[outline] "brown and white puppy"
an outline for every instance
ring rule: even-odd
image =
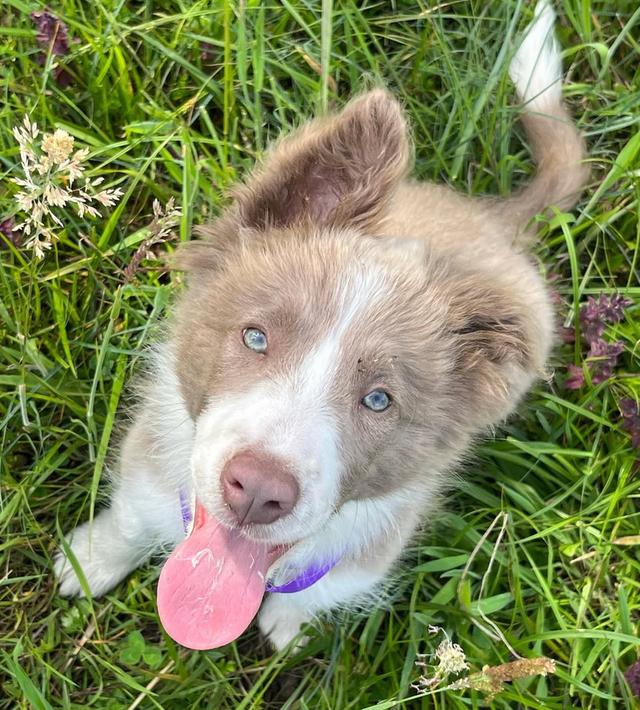
[[[410,181],[407,176],[411,151],[402,109],[388,92],[377,89],[353,99],[340,114],[314,120],[278,143],[234,195],[233,203],[181,256],[189,277],[166,342],[157,348],[143,401],[125,441],[110,507],[71,534],[70,543],[94,595],[103,594],[158,548],[182,540],[179,488],[192,490],[210,514],[254,539],[291,547],[270,572],[277,580],[314,562],[341,557],[341,562],[312,587],[288,596],[271,594],[261,609],[259,625],[278,649],[286,645],[313,616],[332,607],[362,602],[382,582],[474,439],[510,414],[535,379],[542,374],[552,342],[553,317],[547,288],[525,251],[529,219],[550,204],[571,208],[586,179],[583,143],[562,104],[560,54],[553,36],[554,10],[543,0],[511,66],[511,75],[524,106],[523,119],[538,168],[534,181],[508,200],[468,198],[442,186]],[[62,595],[82,593],[71,566],[60,556],[56,568]],[[236,486],[248,481],[251,500]]]

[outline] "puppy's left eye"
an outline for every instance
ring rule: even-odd
[[[391,398],[389,394],[383,390],[377,389],[367,394],[361,401],[364,406],[375,412],[381,412],[387,409],[391,403]]]
[[[243,330],[243,341],[246,347],[256,352],[261,354],[266,352],[268,343],[266,334],[258,328],[247,328]]]

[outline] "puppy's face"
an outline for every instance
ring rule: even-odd
[[[183,392],[197,427],[192,463],[196,494],[211,514],[230,525],[242,524],[247,535],[276,544],[292,543],[320,530],[347,500],[376,497],[401,489],[420,497],[428,493],[443,466],[458,457],[472,433],[504,414],[512,397],[509,379],[526,371],[527,352],[521,317],[505,295],[431,257],[422,242],[384,236],[384,212],[406,168],[408,152],[403,119],[396,103],[379,90],[352,102],[337,118],[313,123],[277,147],[266,166],[238,190],[234,204],[183,257],[191,279],[175,321],[178,367]],[[236,502],[250,487],[265,508],[257,516]]]

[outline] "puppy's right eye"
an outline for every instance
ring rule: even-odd
[[[258,353],[262,354],[266,352],[268,343],[266,334],[258,328],[245,328],[243,331],[243,341],[246,347]]]
[[[369,409],[375,412],[381,412],[387,409],[391,403],[391,397],[387,392],[381,389],[377,389],[367,394],[361,401],[362,404]]]

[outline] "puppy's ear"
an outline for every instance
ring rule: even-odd
[[[475,418],[478,426],[484,427],[494,425],[510,414],[524,393],[541,373],[548,349],[548,336],[544,332],[536,333],[536,323],[519,304],[518,298],[487,285],[471,282],[458,284],[451,306],[455,382],[461,402]]]
[[[375,223],[399,181],[406,173],[410,153],[405,119],[397,101],[385,90],[377,89],[355,98],[337,115],[312,121],[290,136],[279,142],[267,157],[264,167],[255,171],[246,184],[236,189],[233,210],[241,225],[249,229],[262,230],[271,227],[286,227],[301,222],[310,222],[330,226],[351,226],[364,228]]]

